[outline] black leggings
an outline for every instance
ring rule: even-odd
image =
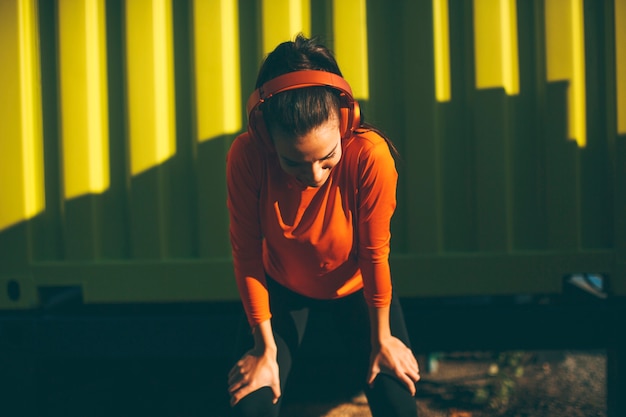
[[[268,277],[268,286],[272,316],[272,327],[277,346],[277,355],[282,393],[292,366],[292,361],[301,344],[307,325],[309,313],[312,309],[324,309],[329,312],[343,339],[363,386],[373,417],[410,417],[417,417],[417,409],[415,400],[408,389],[398,380],[386,374],[379,374],[371,388],[366,384],[366,380],[371,350],[369,313],[362,291],[340,299],[323,301],[311,299],[295,293],[280,285]],[[235,416],[250,417],[254,416],[275,417],[279,415],[281,400],[276,404],[272,404],[273,393],[269,387],[264,387],[243,398],[233,409]],[[400,303],[394,293],[390,309],[390,324],[392,334],[410,347],[409,340]],[[251,347],[251,336],[246,324],[238,339],[236,353],[240,356]]]

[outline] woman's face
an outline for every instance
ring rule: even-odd
[[[339,129],[339,121],[337,115],[332,115],[326,122],[314,128],[303,136],[295,137],[289,135],[279,129],[271,129],[274,144],[282,169],[289,174],[293,176],[303,185],[311,187],[321,187],[329,177],[331,169],[338,163],[342,155],[341,136]]]

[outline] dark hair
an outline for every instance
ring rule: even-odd
[[[266,125],[270,131],[275,128],[297,136],[301,136],[327,121],[333,114],[339,116],[340,99],[338,90],[328,87],[308,87],[308,88],[290,90],[277,94],[262,104],[263,117]],[[327,71],[342,76],[340,69],[332,52],[316,38],[307,38],[299,33],[294,40],[281,43],[266,57],[259,71],[255,88],[259,88],[268,81],[281,75],[298,70],[318,70]],[[394,157],[398,157],[398,151],[385,134],[375,127],[364,122],[363,114],[361,112],[361,126],[367,130],[374,130],[386,140]]]
[[[303,135],[325,122],[334,114],[339,116],[340,101],[337,90],[327,87],[309,87],[311,88],[290,90],[276,95],[262,105],[263,116],[268,129],[279,128],[285,132],[299,136]],[[299,34],[293,42],[289,41],[280,44],[268,55],[260,69],[256,84],[257,89],[266,82],[283,74],[300,70],[320,70],[342,75],[334,57],[331,52],[314,38],[309,39]]]

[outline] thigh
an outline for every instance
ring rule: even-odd
[[[387,417],[398,416],[409,416],[414,417],[418,414],[415,400],[408,389],[398,380],[394,377],[382,374],[377,377],[372,388],[365,383],[369,369],[371,348],[369,313],[369,309],[361,293],[357,293],[336,304],[333,308],[334,320],[340,327],[340,333],[344,339],[350,354],[349,358],[354,367],[355,376],[360,379],[374,417],[383,416]],[[397,296],[393,294],[390,310],[390,326],[392,335],[399,339],[408,346],[411,346],[400,301]]]
[[[369,357],[371,350],[371,330],[369,318],[369,309],[361,291],[339,300],[334,300],[330,308],[333,320],[350,353],[358,356],[366,361],[365,367],[369,364]],[[411,347],[410,339],[408,334],[400,301],[394,292],[390,307],[390,327],[392,335],[396,337],[409,347]]]
[[[352,373],[361,382],[366,376],[370,353],[370,333],[369,312],[368,307],[363,296],[363,292],[360,291],[346,297],[332,301],[329,308],[333,324],[346,350],[346,362],[353,368]]]
[[[275,337],[280,339],[291,352],[295,352],[300,346],[307,327],[312,300],[306,297],[300,295],[284,287],[268,277],[267,282],[268,289],[270,296],[270,310],[272,314],[272,326]]]

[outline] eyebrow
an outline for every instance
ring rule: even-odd
[[[325,156],[318,160],[323,161],[328,159],[336,152],[338,145],[339,147],[339,143],[337,143],[333,149]],[[286,157],[281,155],[281,158],[287,162],[287,163],[294,164],[302,164],[302,162],[294,161]]]

